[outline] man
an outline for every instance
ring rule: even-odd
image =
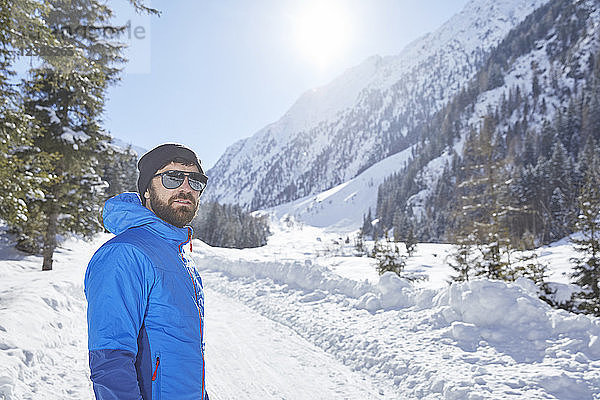
[[[139,193],[124,193],[107,200],[103,212],[103,222],[106,228],[117,236],[107,242],[94,254],[87,268],[85,279],[85,292],[88,303],[88,341],[91,376],[96,399],[141,400],[178,400],[182,399],[207,400],[204,366],[204,299],[202,282],[190,259],[192,230],[186,226],[196,214],[200,197],[208,180],[195,153],[182,145],[169,143],[158,146],[142,156],[138,162],[139,176],[137,184]]]

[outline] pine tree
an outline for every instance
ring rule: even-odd
[[[575,211],[573,205],[575,201],[574,197],[575,189],[571,174],[574,169],[571,158],[562,144],[559,142],[555,144],[551,158],[549,162],[549,172],[548,181],[544,182],[549,191],[549,198],[548,207],[550,214],[550,227],[549,231],[551,240],[557,240],[567,235],[570,231]]]
[[[595,163],[595,159],[600,151],[600,147],[592,137],[588,137],[582,151],[581,152],[576,166],[575,181],[577,187],[583,187],[585,178],[588,173],[589,167]]]
[[[596,139],[596,140],[600,139],[600,79],[597,79],[590,87],[589,92],[591,97],[589,102],[582,111],[582,137]]]
[[[570,260],[575,264],[572,276],[575,283],[581,287],[581,292],[576,295],[575,303],[578,310],[585,313],[590,313],[600,317],[600,187],[600,157],[596,154],[586,173],[583,187],[578,198],[580,210],[576,228],[581,233],[581,238],[573,238],[572,240],[575,250],[581,255]]]
[[[34,148],[22,151],[22,157],[43,156],[53,158],[52,165],[47,169],[48,179],[40,184],[39,188],[43,195],[27,200],[30,219],[18,229],[20,234],[19,245],[22,249],[37,251],[37,243],[43,243],[43,270],[52,270],[52,255],[57,245],[56,236],[68,232],[78,233],[88,236],[96,232],[101,228],[98,221],[100,203],[106,184],[101,178],[101,159],[107,148],[106,143],[107,137],[101,129],[100,122],[106,90],[118,78],[118,66],[123,60],[120,54],[122,46],[102,37],[104,24],[108,23],[112,10],[94,0],[65,0],[55,2],[46,19],[56,32],[67,31],[61,38],[66,49],[73,49],[72,57],[59,57],[31,70],[29,79],[23,82],[26,112],[31,118],[29,128],[33,134]]]
[[[542,296],[548,296],[550,293],[550,288],[548,287],[547,280],[549,272],[547,265],[539,261],[538,255],[535,249],[535,238],[533,234],[527,231],[522,237],[520,241],[520,246],[518,247],[519,253],[516,257],[512,267],[509,273],[510,275],[509,280],[515,280],[521,277],[527,278],[533,281],[540,289],[542,293]]]
[[[478,260],[479,255],[475,246],[476,242],[474,234],[471,234],[466,236],[455,238],[454,242],[456,245],[456,249],[451,255],[451,259],[449,263],[450,267],[455,271],[456,275],[452,276],[450,280],[459,282],[468,281],[474,274],[473,270],[479,261]]]
[[[380,276],[387,272],[393,272],[402,277],[402,274],[406,265],[406,258],[401,254],[400,249],[397,243],[391,240],[386,232],[383,240],[377,240],[375,241],[371,256],[379,261],[378,262],[377,270]]]
[[[13,64],[20,54],[25,54],[35,46],[44,46],[49,47],[57,43],[49,28],[41,23],[39,17],[48,11],[49,2],[28,0],[0,0],[0,155],[0,205],[0,217],[10,226],[15,226],[26,222],[29,217],[26,201],[28,197],[39,196],[38,184],[49,177],[43,171],[43,167],[49,163],[50,159],[43,157],[30,157],[24,160],[16,154],[22,149],[29,148],[33,145],[31,134],[26,128],[26,120],[19,92],[9,80],[15,76]]]
[[[461,190],[460,195],[457,230],[453,235],[458,245],[457,253],[454,258],[461,278],[465,278],[465,269],[464,260],[469,256],[466,252],[474,246],[479,254],[472,268],[474,275],[495,279],[504,279],[507,272],[507,264],[511,248],[507,223],[508,210],[507,205],[507,192],[506,177],[503,173],[504,169],[504,160],[500,157],[495,134],[495,121],[490,117],[486,117],[479,133],[472,132],[465,145],[464,156],[464,180],[458,185]]]
[[[108,186],[104,194],[107,198],[123,192],[132,191],[136,191],[137,174],[137,155],[132,151],[130,145],[125,149],[120,149],[110,146],[105,153],[105,158],[101,160],[102,166],[102,178],[107,182]]]
[[[570,206],[568,200],[559,187],[556,187],[551,196],[549,207],[552,217],[550,232],[552,239],[558,239],[566,236],[569,231],[570,225],[570,220],[568,210]]]
[[[528,232],[537,238],[541,224],[538,209],[538,205],[540,197],[538,194],[540,185],[537,180],[534,166],[527,166],[523,168],[515,168],[509,189],[510,189],[510,200],[516,209],[521,210],[521,212],[516,213],[509,219],[511,236],[516,239],[522,238]]]
[[[363,224],[361,230],[363,236],[368,236],[373,234],[373,227],[372,223],[373,219],[371,211],[371,208],[369,208],[368,213],[367,215],[363,217]]]
[[[198,214],[191,223],[194,230],[194,237],[202,240],[209,245],[214,246],[232,248],[245,248],[258,247],[266,245],[270,231],[267,217],[263,215],[254,215],[245,211],[239,205],[221,205],[216,202],[201,203]]]
[[[0,0],[0,152],[0,216],[19,237],[19,246],[30,252],[39,252],[39,244],[51,236],[48,232],[72,224],[75,215],[89,206],[78,204],[73,207],[70,214],[60,215],[60,221],[52,222],[42,210],[41,203],[52,203],[53,194],[43,192],[54,183],[61,180],[68,181],[67,177],[58,177],[54,172],[54,166],[64,158],[69,159],[70,155],[63,156],[55,151],[48,152],[38,146],[41,137],[51,130],[52,120],[58,110],[57,106],[39,104],[41,108],[34,107],[36,99],[42,101],[43,95],[35,92],[45,85],[41,82],[43,71],[68,75],[74,72],[72,79],[60,80],[52,78],[45,88],[56,93],[62,91],[64,97],[70,91],[80,94],[94,85],[84,80],[99,78],[100,87],[105,87],[112,82],[116,69],[110,65],[112,61],[121,61],[116,55],[121,45],[110,44],[110,40],[96,40],[99,31],[118,31],[119,27],[110,27],[109,23],[110,9],[97,1]],[[13,65],[18,56],[28,56],[39,65],[20,92],[8,79],[15,76]],[[94,108],[101,112],[103,97],[102,91],[93,90],[87,93],[90,106],[86,111]],[[91,170],[95,161],[93,156],[87,166],[88,172],[76,183],[97,187],[98,181]],[[158,14],[157,10],[146,6],[144,0],[128,0],[137,11],[152,14]],[[82,107],[74,108],[68,113],[70,118],[82,120]],[[78,124],[87,129],[95,123],[88,122]],[[82,104],[81,97],[74,96],[74,103]],[[51,265],[46,255],[44,264],[46,269]],[[53,239],[49,239],[46,254],[52,246]],[[90,122],[99,116],[88,114]],[[88,141],[88,150],[94,146]],[[67,225],[62,220],[72,220]],[[88,136],[88,130],[81,130]],[[82,144],[73,143],[81,148]]]
[[[476,185],[476,181],[471,180],[472,167],[477,165],[476,156],[477,158],[476,132],[471,131],[465,142],[463,164],[457,172],[457,174],[460,180],[457,185],[456,196],[454,203],[457,207],[452,211],[453,226],[451,230],[448,234],[450,241],[456,245],[456,249],[451,256],[452,260],[448,263],[455,271],[458,274],[452,277],[452,281],[466,281],[475,273],[473,272],[477,258],[474,254],[476,250],[475,246],[477,242],[473,216],[479,213],[479,203],[474,186]]]
[[[359,257],[361,257],[367,254],[366,245],[365,247],[364,240],[364,236],[362,230],[359,230],[359,231],[355,237],[354,242],[355,255]]]
[[[414,230],[412,226],[410,226],[404,240],[405,245],[408,256],[411,257],[416,249],[418,242],[414,234]]]
[[[554,145],[558,140],[556,131],[550,122],[545,121],[542,126],[542,129],[538,137],[537,146],[537,154],[538,158],[541,156],[547,157],[548,155],[552,154]]]

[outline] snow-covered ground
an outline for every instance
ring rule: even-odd
[[[445,262],[451,245],[419,244],[415,255],[409,261],[407,270],[428,275],[430,280],[413,285],[390,274],[378,277],[373,259],[353,256],[352,235],[337,235],[330,230],[290,223],[277,225],[267,247],[241,250],[212,248],[196,240],[194,250],[207,293],[207,386],[212,399],[541,399],[600,399],[600,319],[552,309],[538,299],[529,281],[510,283],[482,280],[448,286],[450,271]],[[0,257],[0,399],[92,399],[87,362],[85,304],[82,285],[85,268],[94,250],[111,235],[100,235],[92,242],[68,239],[56,254],[53,272],[40,272],[41,259],[11,250],[5,236]],[[569,258],[573,255],[567,240],[541,249],[541,260],[551,265],[553,281],[568,283]]]

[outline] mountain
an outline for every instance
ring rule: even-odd
[[[134,153],[138,159],[142,155],[148,151],[148,150],[142,147],[134,145],[130,143],[116,137],[111,137],[110,143],[116,150],[125,151],[130,151]]]
[[[477,211],[478,217],[500,215],[514,241],[531,234],[537,242],[547,243],[571,234],[579,209],[585,176],[598,175],[600,147],[600,40],[598,34],[600,1],[552,0],[535,11],[509,33],[490,54],[485,63],[461,93],[429,119],[408,134],[421,137],[414,150],[415,157],[402,170],[390,177],[379,187],[376,217],[380,222],[382,231],[393,227],[405,232],[412,226],[420,239],[429,241],[450,240],[453,235],[469,233],[469,221],[459,220],[466,207]],[[493,203],[506,208],[490,212]],[[483,184],[486,180],[497,184]]]
[[[238,204],[251,209],[264,208],[281,204],[329,189],[354,177],[377,162],[418,142],[414,128],[430,118],[463,89],[485,63],[490,52],[510,31],[547,0],[472,0],[466,7],[437,30],[411,43],[399,55],[386,57],[374,56],[346,72],[328,85],[305,92],[279,121],[267,126],[249,138],[240,141],[231,146],[209,172],[211,184],[206,193],[207,199]]]

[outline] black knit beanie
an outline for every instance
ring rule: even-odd
[[[144,195],[151,180],[157,171],[171,160],[178,158],[182,159],[196,165],[200,172],[204,173],[200,161],[192,150],[180,144],[174,143],[165,143],[154,148],[143,155],[138,162],[139,177],[137,182],[138,192],[142,200],[142,204],[146,205]]]

